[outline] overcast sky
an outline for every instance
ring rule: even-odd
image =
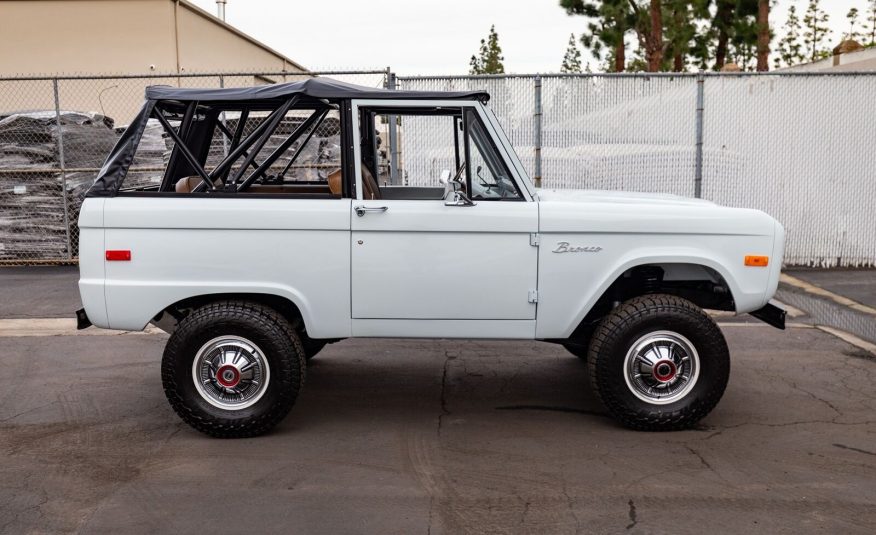
[[[559,69],[570,33],[580,34],[585,24],[583,18],[567,16],[556,0],[227,0],[226,21],[312,70],[343,69],[380,69],[390,66],[399,74],[466,74],[470,56],[478,50],[480,39],[486,37],[491,24],[495,24],[503,50],[506,71],[518,73],[555,72]],[[822,4],[830,16],[830,25],[834,31],[831,47],[847,29],[846,12],[855,5],[864,16],[866,0],[822,0]],[[779,0],[770,20],[775,27],[784,24],[788,5],[795,3],[800,14],[805,11],[807,0]],[[211,13],[216,13],[215,0],[190,0]]]

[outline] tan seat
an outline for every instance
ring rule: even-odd
[[[178,180],[175,184],[175,193],[191,193],[202,181],[201,176],[190,176],[188,177],[184,177]],[[217,179],[213,185],[217,187],[221,185],[221,180]]]
[[[332,196],[337,197],[342,197],[342,171],[340,168],[328,175],[327,180],[330,191]]]
[[[381,199],[381,193],[378,184],[368,167],[367,167],[363,161],[361,166],[362,172],[363,194],[363,199]]]
[[[363,199],[381,199],[380,189],[377,182],[368,168],[363,162],[361,166],[363,182]],[[333,196],[340,197],[342,194],[342,187],[341,183],[342,175],[341,168],[330,174],[327,178],[329,187]]]

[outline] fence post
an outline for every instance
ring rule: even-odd
[[[63,216],[66,238],[66,242],[67,260],[72,260],[72,254],[71,237],[67,195],[67,175],[64,148],[62,128],[60,113],[58,79],[53,77],[53,83],[54,103],[55,107],[59,160],[62,182],[62,196]]]
[[[697,76],[696,117],[695,139],[696,146],[695,167],[694,194],[696,198],[702,198],[703,161],[703,134],[704,112],[704,83],[705,77],[702,70]]]
[[[542,146],[542,80],[541,76],[537,74],[534,79],[534,139],[534,186],[539,189],[542,185],[542,156],[541,152]]]
[[[397,147],[398,143],[397,134],[397,117],[394,115],[387,116],[389,136],[390,178],[390,184],[397,185],[400,183],[398,173],[398,156]],[[387,66],[386,83],[386,88],[392,90],[396,90],[396,75]]]
[[[224,135],[222,135],[223,151],[224,158],[229,155],[228,138]],[[221,111],[221,122],[223,126],[227,128],[226,113],[225,111]],[[219,88],[225,88],[224,80],[224,76],[220,74],[218,78],[219,80]]]

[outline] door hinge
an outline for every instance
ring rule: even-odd
[[[530,233],[530,245],[536,247],[540,246],[540,235],[537,233]]]
[[[536,290],[530,290],[528,293],[528,302],[531,303],[538,303],[538,291]]]

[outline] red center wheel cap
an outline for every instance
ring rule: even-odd
[[[240,373],[238,369],[231,365],[223,365],[217,370],[216,377],[217,382],[222,386],[228,388],[234,388],[240,381]]]
[[[661,382],[667,382],[672,380],[677,375],[677,368],[674,362],[667,360],[661,360],[653,365],[653,374],[654,378]]]

